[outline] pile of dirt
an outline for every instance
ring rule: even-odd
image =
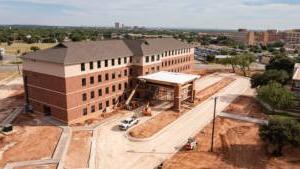
[[[209,86],[206,88],[202,90],[197,93],[196,92],[195,100],[196,104],[198,104],[203,101],[207,99],[224,88],[234,81],[236,79],[226,77],[214,84]]]
[[[62,132],[61,128],[54,126],[44,121],[38,116],[25,114],[20,114],[13,123],[14,129],[13,133],[8,135],[0,134],[0,168],[4,166],[7,162],[11,162],[32,160],[36,160],[46,158],[51,158],[54,152]]]
[[[130,130],[129,134],[133,137],[138,138],[146,138],[150,137],[159,131],[166,126],[174,121],[178,118],[184,113],[182,112],[178,112],[171,110],[166,110],[155,116],[146,122],[142,124],[137,126]]]
[[[166,169],[183,169],[206,168],[249,168],[253,169],[260,168],[300,168],[300,156],[296,155],[300,153],[300,149],[288,149],[284,152],[293,151],[293,153],[286,153],[287,155],[281,158],[271,158],[271,156],[266,153],[265,147],[258,135],[258,125],[251,123],[244,122],[221,118],[217,118],[215,125],[214,152],[209,152],[211,147],[211,138],[212,124],[210,124],[195,136],[198,143],[197,149],[192,151],[181,150],[164,163]]]
[[[264,112],[264,109],[258,101],[254,98],[250,96],[243,96],[243,95],[238,97],[228,106],[226,107],[224,111],[229,113],[245,115],[251,117],[262,119],[268,119],[268,116],[262,112]]]
[[[68,152],[66,158],[65,167],[66,169],[79,168],[88,168],[88,164],[90,152],[91,143],[92,131],[76,131],[72,133],[72,137],[71,142],[69,146]]]

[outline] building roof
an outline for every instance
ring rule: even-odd
[[[61,43],[54,47],[47,49],[27,54],[22,58],[55,63],[63,64],[67,65],[93,61],[98,60],[102,60],[122,57],[133,56],[142,56],[155,54],[170,50],[186,48],[192,47],[193,46],[173,38],[155,38],[157,39],[133,40],[111,40],[79,42],[67,42]]]
[[[142,76],[139,76],[138,78],[147,82],[157,83],[161,84],[174,85],[182,85],[190,82],[201,77],[198,75],[189,74],[181,73],[177,73],[171,72],[162,71]]]

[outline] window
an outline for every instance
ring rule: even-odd
[[[92,100],[95,96],[95,95],[94,91],[91,91],[90,96]]]
[[[118,86],[118,89],[121,90],[122,88],[121,82]]]
[[[112,92],[115,92],[116,89],[114,84],[112,87]]]
[[[105,80],[109,80],[109,74],[107,72],[105,75]]]
[[[127,89],[128,85],[127,81],[126,83],[125,81],[124,88]]]
[[[121,73],[123,72],[119,72],[118,77],[121,78],[122,77]]]
[[[87,97],[86,93],[83,93],[82,96],[82,101],[86,101],[87,99]]]
[[[93,62],[90,62],[89,65],[91,71],[93,68]]]
[[[146,63],[149,63],[149,56],[146,56]]]
[[[94,77],[92,75],[90,78],[90,84],[94,84]]]
[[[87,114],[87,108],[83,108],[83,115],[86,116]]]
[[[130,56],[129,61],[131,64],[132,62],[132,56]]]
[[[165,56],[169,55],[168,54],[167,50],[165,53]]]
[[[124,76],[127,76],[127,69],[125,69],[124,72]]]
[[[98,89],[98,96],[102,96],[102,89]]]
[[[107,94],[109,94],[109,87],[106,87],[105,92]]]
[[[115,73],[112,73],[112,79],[115,79]]]
[[[158,67],[157,65],[157,71],[161,70],[160,69],[159,65]]]
[[[108,60],[105,60],[105,67],[108,67]]]
[[[151,57],[151,62],[154,62],[155,60],[155,56],[153,54]]]
[[[102,82],[102,76],[100,75],[98,75],[98,82]]]
[[[86,86],[86,78],[82,78],[82,86]]]
[[[132,76],[133,72],[132,68],[130,68],[129,71],[129,75]]]
[[[118,58],[118,65],[121,65],[121,58]]]
[[[81,63],[81,71],[85,71],[85,63]]]
[[[115,59],[110,60],[112,61],[112,66],[116,65],[115,64]]]
[[[126,65],[127,61],[127,57],[124,57],[124,62]]]
[[[99,110],[102,110],[102,103],[100,103],[98,104]]]
[[[91,108],[91,112],[94,113],[95,111],[95,105],[92,105]]]
[[[97,61],[97,68],[101,68],[101,61]]]
[[[106,103],[106,107],[109,107],[109,100],[107,100]]]
[[[116,99],[114,97],[113,99],[113,105],[117,104],[116,103]]]
[[[160,57],[160,55],[157,55],[157,56],[156,60],[159,61]]]

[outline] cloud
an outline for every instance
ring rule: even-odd
[[[299,20],[300,12],[300,4],[299,0],[288,0],[286,1],[280,0],[194,0],[108,0],[19,0],[0,0],[0,8],[5,10],[0,10],[0,23],[5,24],[36,24],[59,25],[85,25],[112,26],[114,22],[118,21],[127,25],[133,25],[153,27],[172,27],[205,28],[234,29],[238,28],[259,29],[276,28],[283,29],[300,27],[300,23],[295,21]]]

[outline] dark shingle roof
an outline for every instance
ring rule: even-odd
[[[77,42],[67,42],[59,44],[55,47],[28,54],[22,57],[26,59],[31,59],[48,62],[63,64],[67,65],[98,60],[102,60],[122,57],[131,56],[142,56],[154,54],[159,53],[170,50],[187,48],[192,46],[185,43],[175,39],[171,38],[156,38],[158,39],[134,40],[109,40],[99,41]]]

